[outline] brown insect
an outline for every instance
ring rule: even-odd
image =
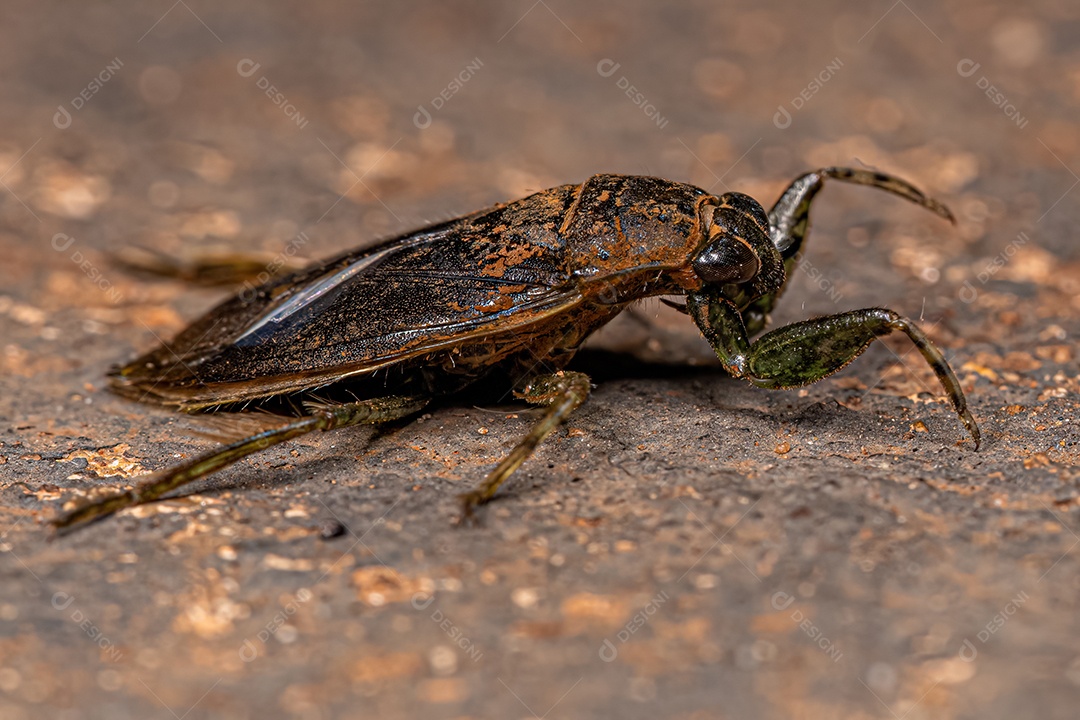
[[[479,487],[463,496],[465,515],[487,501],[544,439],[587,399],[591,382],[584,374],[563,369],[587,337],[631,304],[650,296],[685,296],[685,304],[668,302],[693,318],[729,373],[764,388],[788,388],[815,382],[846,366],[878,337],[898,331],[908,335],[931,366],[978,448],[979,431],[956,377],[938,349],[913,322],[886,308],[866,308],[794,323],[750,340],[765,328],[768,317],[803,250],[811,202],[828,178],[885,189],[952,220],[949,210],[899,178],[863,170],[828,167],[796,178],[768,213],[753,199],[739,192],[714,196],[699,188],[652,177],[597,175],[580,185],[565,185],[388,240],[372,248],[349,252],[240,293],[211,310],[175,338],[113,373],[112,388],[121,395],[190,412],[243,410],[253,404],[301,408],[298,416],[147,477],[133,487],[80,505],[53,522],[61,530],[157,498],[255,452],[312,431],[391,421],[417,414],[431,400],[482,382],[506,384],[520,399],[547,407],[547,412]],[[330,402],[343,391],[351,400]]]

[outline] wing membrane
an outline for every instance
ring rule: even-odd
[[[175,339],[119,370],[113,384],[125,395],[190,408],[261,397],[314,387],[345,376],[367,373],[477,338],[499,334],[528,336],[527,327],[582,301],[577,284],[564,268],[562,246],[554,230],[516,234],[502,213],[492,212],[454,221],[393,240],[369,250],[347,254],[227,300],[193,324]]]

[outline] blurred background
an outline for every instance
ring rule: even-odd
[[[1080,4],[1059,0],[1028,3],[904,0],[861,3],[591,2],[211,2],[196,0],[81,5],[14,0],[0,10],[0,420],[0,717],[11,718],[703,717],[906,718],[1074,717],[1080,691],[1076,398],[1080,252],[1074,240],[1080,180]],[[803,390],[768,394],[722,378],[708,348],[685,318],[653,302],[619,318],[593,342],[598,391],[564,434],[539,453],[477,531],[452,528],[456,493],[478,480],[535,417],[523,408],[449,408],[370,442],[364,432],[314,438],[242,464],[177,500],[142,509],[50,545],[42,525],[63,499],[167,465],[206,446],[173,414],[112,397],[103,388],[106,369],[169,337],[227,293],[128,274],[111,255],[136,245],[183,258],[239,250],[312,259],[600,172],[651,175],[755,196],[767,206],[800,172],[826,165],[868,167],[899,174],[953,207],[956,226],[880,192],[838,185],[821,193],[807,254],[774,321],[884,304],[921,321],[954,364],[984,430],[984,449],[973,453],[928,370],[905,340],[881,343],[842,374]],[[640,362],[612,370],[611,351]]]

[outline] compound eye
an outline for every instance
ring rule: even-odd
[[[760,261],[757,254],[747,241],[737,236],[722,236],[707,246],[703,252],[693,261],[693,270],[704,282],[717,284],[744,283],[755,277],[760,268]]]

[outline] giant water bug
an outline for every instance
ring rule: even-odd
[[[764,388],[790,388],[818,381],[847,365],[879,337],[898,331],[909,337],[937,375],[958,416],[978,446],[980,434],[954,372],[918,325],[891,310],[874,306],[788,324],[758,337],[803,252],[812,201],[828,178],[880,188],[953,220],[947,208],[901,179],[869,170],[831,167],[804,174],[791,183],[768,213],[753,198],[735,191],[716,196],[693,186],[647,176],[597,175],[578,185],[564,185],[333,257],[236,294],[194,322],[178,336],[112,373],[112,389],[124,396],[189,412],[241,410],[268,403],[295,409],[293,416],[144,478],[132,487],[80,503],[53,522],[64,530],[133,505],[149,502],[257,451],[313,431],[392,421],[418,414],[430,401],[485,383],[505,384],[522,400],[547,407],[532,429],[474,490],[462,496],[465,517],[494,496],[499,487],[590,394],[590,379],[565,367],[587,337],[633,303],[652,296],[683,296],[686,302],[667,301],[692,318],[730,374]]]

